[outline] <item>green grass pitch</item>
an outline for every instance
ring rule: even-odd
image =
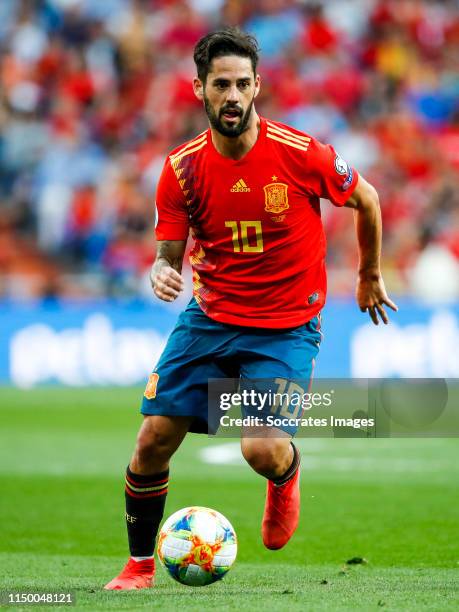
[[[184,610],[336,610],[451,610],[459,608],[459,441],[454,439],[298,440],[303,456],[301,523],[297,532],[287,548],[273,553],[264,549],[259,532],[266,484],[240,460],[237,440],[190,436],[173,459],[166,515],[186,505],[212,506],[230,518],[239,536],[238,561],[222,582],[198,590],[176,584],[158,567],[156,588],[138,592],[104,592],[101,587],[119,571],[127,558],[124,520],[123,477],[141,418],[138,412],[141,389],[42,389],[29,392],[0,388],[0,459],[1,480],[0,591],[74,591],[77,603],[69,609]],[[369,562],[355,566],[345,564],[351,557],[363,557]]]

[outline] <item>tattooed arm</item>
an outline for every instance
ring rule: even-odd
[[[186,244],[186,240],[179,240],[169,241],[165,240],[157,242],[157,251],[156,258],[150,273],[150,278],[154,293],[159,298],[165,301],[171,302],[175,300],[184,287],[184,282],[181,273]]]

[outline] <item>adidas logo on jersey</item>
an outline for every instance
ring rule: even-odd
[[[250,187],[247,186],[243,179],[239,179],[233,186],[230,190],[230,192],[249,192],[251,191]]]

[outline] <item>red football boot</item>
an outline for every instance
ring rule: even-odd
[[[262,536],[264,545],[269,549],[276,550],[285,546],[297,528],[299,520],[300,508],[300,491],[299,487],[300,471],[300,465],[294,476],[283,485],[277,486],[268,479],[266,500],[262,525]]]
[[[121,573],[103,588],[107,590],[130,590],[148,588],[152,587],[155,570],[155,563],[153,558],[144,560],[138,562],[131,558],[130,558]]]

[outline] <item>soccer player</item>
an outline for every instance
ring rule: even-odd
[[[120,575],[107,584],[105,589],[138,589],[152,586],[154,574],[154,546],[168,491],[169,461],[188,431],[208,432],[207,390],[209,378],[271,379],[310,380],[320,341],[320,314],[326,299],[325,240],[320,214],[320,198],[326,198],[336,206],[354,209],[359,257],[356,297],[360,310],[368,312],[373,322],[388,322],[385,305],[396,311],[397,307],[387,296],[380,270],[381,220],[377,192],[329,146],[302,132],[258,115],[253,104],[260,90],[257,41],[251,36],[231,28],[208,34],[198,42],[193,53],[198,72],[193,84],[195,94],[203,103],[211,128],[172,151],[166,160],[157,189],[157,255],[150,275],[155,296],[171,303],[184,288],[181,268],[190,228],[195,242],[190,258],[193,271],[193,297],[170,336],[167,345],[146,386],[141,412],[144,416],[133,455],[126,473],[126,520],[131,557]],[[268,549],[279,549],[287,543],[297,527],[300,507],[299,481],[300,455],[289,436],[242,436],[242,454],[251,467],[268,481],[262,529],[263,542]]]

